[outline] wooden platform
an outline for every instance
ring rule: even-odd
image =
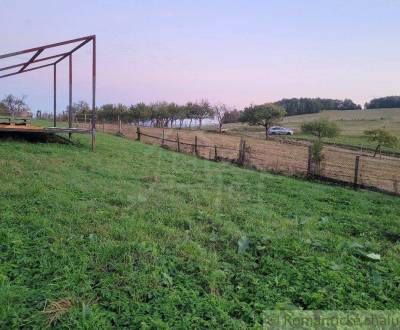
[[[32,125],[16,125],[0,124],[0,132],[9,132],[32,133],[73,133],[88,134],[92,132],[92,130],[90,129],[78,128],[56,127],[43,127]]]

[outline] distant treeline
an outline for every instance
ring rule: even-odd
[[[243,111],[231,108],[223,104],[212,105],[206,100],[198,102],[188,102],[182,105],[167,102],[139,103],[133,105],[115,104],[106,104],[97,108],[97,120],[109,122],[120,120],[127,123],[135,123],[141,125],[147,125],[157,127],[179,127],[195,125],[201,127],[204,120],[213,118],[220,126],[223,124],[239,122]],[[339,100],[335,99],[315,98],[292,98],[279,100],[275,104],[281,106],[286,112],[286,116],[316,113],[326,110],[357,110],[363,108],[349,99]],[[390,96],[388,97],[376,98],[365,104],[365,109],[390,108],[400,108],[400,96]],[[75,117],[86,114],[90,114],[91,110],[87,102],[81,101],[73,104],[73,113]],[[58,115],[62,121],[67,117],[67,111]],[[0,103],[0,107],[8,108],[4,101]],[[51,114],[42,113],[42,118],[47,116],[50,118]]]
[[[389,97],[376,98],[365,104],[365,108],[368,109],[390,108],[400,108],[400,96],[387,96]]]
[[[283,107],[286,111],[287,116],[322,112],[320,111],[324,110],[354,110],[361,109],[361,106],[356,104],[350,99],[340,100],[333,99],[311,98],[293,98],[289,99],[283,99],[275,103]]]
[[[97,109],[97,117],[99,121],[115,121],[119,119],[123,122],[135,123],[139,125],[147,125],[157,127],[183,127],[184,122],[190,127],[195,124],[201,128],[203,120],[213,118],[221,124],[240,122],[241,110],[231,109],[224,105],[211,105],[208,101],[204,100],[199,102],[188,102],[182,105],[166,102],[156,102],[148,104],[140,103],[128,106],[123,104],[107,104],[103,105]],[[319,112],[323,110],[348,110],[361,109],[361,107],[350,100],[341,100],[314,98],[294,98],[290,99],[283,99],[275,103],[285,109],[287,115],[295,115]],[[72,105],[74,115],[90,114],[90,107],[86,102],[81,101]]]
[[[119,119],[123,122],[135,123],[139,125],[147,125],[157,127],[168,127],[177,126],[182,127],[185,120],[189,122],[189,128],[195,121],[201,129],[203,120],[209,118],[213,118],[219,106],[212,106],[207,100],[197,102],[189,102],[183,105],[179,105],[175,103],[163,102],[156,102],[148,104],[140,103],[128,106],[123,104],[107,104],[103,105],[97,109],[97,120],[102,121],[111,122]],[[73,110],[74,116],[80,116],[90,113],[90,107],[86,102],[82,101],[73,105]]]

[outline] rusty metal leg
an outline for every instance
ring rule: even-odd
[[[96,110],[96,38],[94,35],[93,40],[93,48],[92,61],[93,59],[92,66],[92,121],[92,150],[94,151],[96,147],[96,114],[95,116]]]
[[[54,86],[54,92],[53,115],[53,124],[55,128],[56,126],[56,114],[57,116],[56,107],[56,85],[57,79],[56,64],[54,64],[54,82],[53,80]]]
[[[71,128],[72,128],[72,55],[69,55],[69,98],[68,117],[68,127]],[[69,133],[69,139],[71,139],[71,133]]]

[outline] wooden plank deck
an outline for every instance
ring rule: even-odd
[[[91,129],[78,128],[56,127],[43,127],[32,125],[18,125],[10,124],[12,125],[4,124],[0,124],[0,132],[10,132],[33,133],[73,133],[88,134],[92,132]]]

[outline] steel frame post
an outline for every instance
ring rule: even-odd
[[[71,128],[72,128],[72,55],[73,54],[69,55],[69,99],[68,116],[68,127]],[[69,133],[69,139],[71,139],[71,133]]]
[[[96,118],[95,114],[96,110],[96,37],[94,36],[92,40],[92,93],[92,150],[94,151],[96,147]]]
[[[53,124],[55,128],[57,124],[56,116],[57,116],[56,106],[57,108],[57,69],[56,64],[54,64],[53,73],[53,94],[54,92],[53,98],[54,96],[53,103]]]

